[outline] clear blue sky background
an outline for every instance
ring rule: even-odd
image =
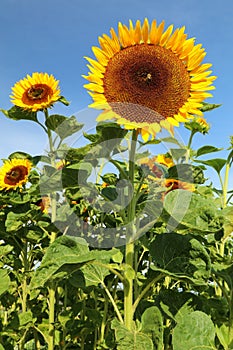
[[[215,83],[216,89],[213,93],[214,97],[209,102],[222,104],[222,107],[205,115],[212,128],[207,136],[197,135],[194,143],[197,147],[207,144],[227,148],[229,144],[229,136],[233,134],[232,109],[232,91],[233,23],[232,19],[233,9],[233,0],[220,0],[143,0],[88,0],[1,0],[0,21],[0,108],[8,109],[12,106],[9,99],[12,86],[26,75],[35,72],[47,72],[54,75],[60,82],[62,93],[72,104],[68,107],[57,104],[54,112],[68,115],[77,114],[84,118],[91,126],[94,119],[88,121],[88,114],[79,112],[87,107],[91,100],[83,85],[85,81],[80,75],[88,73],[84,56],[92,56],[91,46],[98,45],[98,36],[104,33],[108,34],[111,27],[117,30],[118,20],[128,25],[128,20],[132,19],[134,23],[139,18],[142,22],[146,16],[150,21],[155,18],[160,23],[164,18],[167,26],[173,23],[177,28],[185,25],[189,37],[196,37],[196,43],[202,43],[207,52],[205,61],[213,64],[213,74],[219,76]],[[34,155],[43,153],[47,143],[43,132],[33,122],[11,121],[0,114],[0,158],[6,157],[12,152],[18,150],[24,151]],[[186,129],[176,129],[186,142]]]

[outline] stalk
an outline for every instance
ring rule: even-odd
[[[56,285],[54,281],[51,281],[51,282],[48,289],[49,294],[48,298],[49,312],[49,327],[48,346],[48,350],[54,350],[54,346],[55,326],[55,314],[56,292]],[[55,166],[55,159],[54,148],[51,130],[48,127],[47,132],[49,144],[49,150],[51,157],[51,164],[54,168]],[[52,193],[50,197],[51,201],[51,222],[54,222],[56,219],[56,205],[57,207],[56,198],[56,193]],[[56,237],[56,233],[55,232],[51,232],[50,237],[50,244],[51,244],[55,241]],[[46,108],[44,112],[45,116],[46,121],[47,120],[49,116],[48,111]]]
[[[28,256],[27,252],[28,248],[28,243],[29,242],[25,241],[22,252],[22,257],[23,271],[22,269],[23,275],[23,279],[21,287],[22,287],[22,294],[21,301],[22,313],[25,313],[27,310],[27,297],[28,293],[27,278],[27,274],[29,269],[28,262]],[[26,329],[25,332],[21,339],[19,343],[19,349],[22,350],[24,349],[25,342],[25,338],[27,331]]]
[[[132,238],[135,236],[135,227],[134,223],[135,211],[135,207],[136,203],[134,191],[135,162],[136,144],[138,133],[137,129],[133,131],[129,157],[129,180],[133,187],[133,196],[129,205],[128,210],[128,220],[130,227],[128,234],[125,252],[125,263],[133,269],[134,261],[134,242]],[[131,331],[133,324],[133,283],[134,277],[131,271],[126,277],[126,281],[124,289],[124,322],[126,327]]]
[[[191,131],[190,137],[188,142],[186,156],[186,163],[189,163],[190,154],[191,146],[193,138],[196,133],[196,131]]]
[[[23,274],[22,291],[22,312],[26,312],[27,310],[27,281],[28,263],[28,258],[27,253],[28,245],[27,240],[24,245],[23,252],[22,252],[23,270]]]

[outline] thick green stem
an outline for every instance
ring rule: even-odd
[[[221,176],[220,177],[219,175],[222,188],[222,208],[225,208],[227,205],[227,197],[228,187],[229,177],[230,165],[229,161],[227,161],[225,171],[224,182],[222,181]],[[219,254],[223,257],[224,257],[225,251],[226,236],[225,238],[224,236],[222,240],[220,243],[219,250]],[[218,286],[217,291],[217,295],[222,296],[222,291]],[[222,283],[224,283],[223,281]]]
[[[54,346],[55,324],[55,314],[56,292],[56,285],[54,281],[52,281],[49,286],[49,290],[48,288],[49,294],[48,300],[49,306],[49,329],[48,346],[48,350],[54,350]],[[49,149],[51,160],[51,164],[54,168],[56,165],[56,159],[54,149],[52,134],[51,130],[48,128],[47,132],[49,144]],[[51,200],[51,222],[55,222],[56,218],[57,203],[56,202],[56,193],[52,193],[50,196]],[[56,237],[56,232],[51,232],[50,237],[50,244],[51,244],[55,241]],[[48,111],[46,108],[44,112],[45,116],[46,121],[49,118]]]
[[[129,181],[132,186],[132,198],[128,208],[128,219],[129,229],[127,233],[128,234],[125,252],[125,262],[130,268],[129,272],[126,276],[126,281],[124,287],[124,322],[126,327],[131,331],[133,324],[133,286],[134,278],[133,274],[134,262],[134,249],[135,227],[134,222],[135,214],[135,210],[136,200],[134,190],[135,165],[136,142],[137,140],[138,131],[134,130],[132,135],[132,139],[130,151],[129,156]]]
[[[28,265],[28,258],[27,253],[28,247],[28,242],[26,241],[24,245],[22,253],[23,270],[23,274],[22,291],[22,312],[26,312],[27,310],[27,298],[28,290],[27,292],[28,287],[27,285],[27,281]]]

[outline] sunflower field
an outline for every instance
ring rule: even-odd
[[[146,18],[143,23],[130,21],[129,26],[119,23],[118,33],[113,29],[99,38],[99,47],[93,47],[94,59],[87,57],[88,74],[83,76],[88,82],[84,86],[93,100],[90,107],[99,111],[94,133],[83,132],[83,125],[76,117],[53,114],[54,104],[62,103],[68,107],[69,103],[61,92],[58,80],[51,74],[35,72],[14,84],[10,98],[13,106],[8,110],[1,109],[2,116],[16,121],[25,120],[32,122],[47,135],[48,149],[45,154],[35,155],[16,150],[2,161],[0,171],[0,350],[174,350],[233,350],[233,208],[232,203],[233,189],[228,187],[233,156],[233,137],[229,137],[229,145],[224,158],[214,155],[223,150],[212,145],[204,145],[197,149],[192,148],[195,135],[211,132],[204,114],[221,105],[205,102],[214,88],[211,64],[203,62],[206,53],[201,44],[195,44],[195,38],[188,38],[183,27],[175,29],[171,26],[164,30],[165,22],[157,24],[155,20],[150,24]],[[183,123],[189,135],[185,143],[180,141],[173,129]],[[85,142],[77,147],[68,140],[81,134]],[[208,178],[209,170],[213,171],[219,180],[220,189]]]

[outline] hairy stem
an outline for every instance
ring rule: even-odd
[[[48,346],[48,350],[54,350],[54,346],[55,324],[55,314],[56,292],[56,285],[54,281],[51,281],[48,291],[49,291],[48,301],[49,307],[49,329]],[[54,168],[55,167],[56,163],[52,134],[51,130],[48,128],[47,132],[49,144],[49,151],[51,159],[51,164]],[[52,193],[50,196],[51,200],[51,222],[54,222],[56,219],[56,212],[57,208],[56,197],[56,193]],[[55,241],[56,237],[56,233],[55,232],[51,232],[50,237],[50,244],[51,244]],[[45,114],[45,119],[47,120],[49,116],[48,114],[48,110],[46,108],[44,112]]]
[[[132,198],[130,203],[128,207],[128,217],[129,229],[127,233],[128,234],[125,252],[125,262],[133,271],[134,265],[134,247],[135,227],[134,223],[136,200],[134,190],[135,165],[136,142],[137,140],[138,131],[134,130],[132,135],[132,139],[130,148],[129,159],[129,181],[131,184],[133,189],[132,192]],[[131,331],[133,324],[133,285],[134,277],[132,271],[129,271],[125,278],[126,278],[126,282],[124,286],[124,322],[126,327]]]

